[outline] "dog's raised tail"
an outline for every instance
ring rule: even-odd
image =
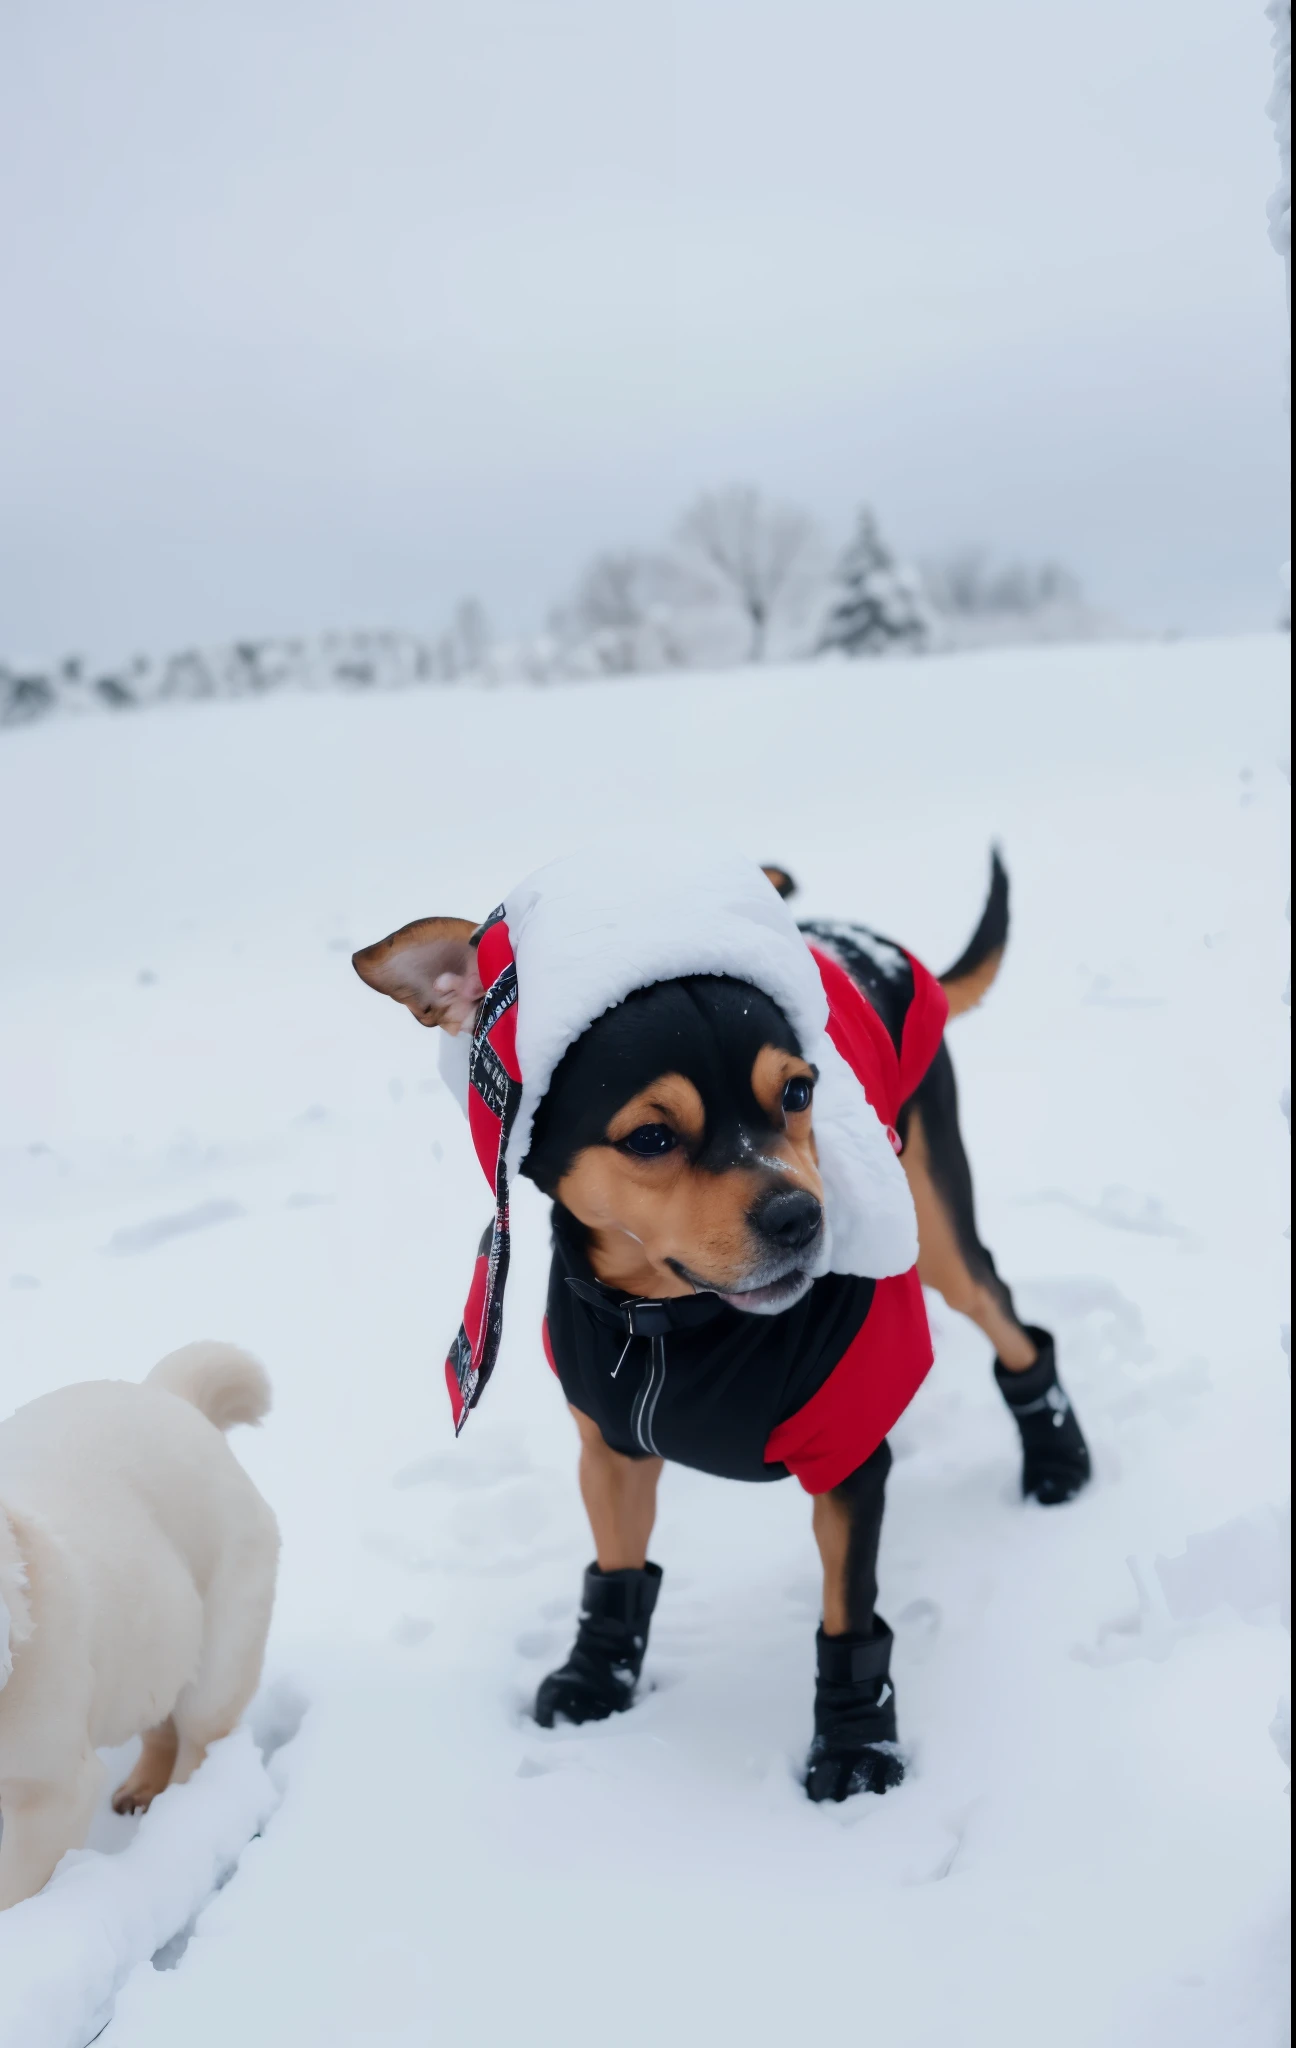
[[[979,924],[959,959],[939,977],[948,999],[950,1016],[955,1017],[976,1006],[983,998],[996,978],[1006,945],[1009,925],[1009,885],[1007,873],[997,848],[992,848],[990,889]]]
[[[238,1424],[259,1424],[272,1405],[269,1378],[259,1361],[232,1344],[211,1340],[197,1340],[168,1354],[148,1374],[146,1384],[161,1388],[191,1403],[218,1428],[225,1432]]]

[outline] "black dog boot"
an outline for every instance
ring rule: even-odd
[[[1012,1371],[996,1358],[995,1378],[1018,1427],[1023,1443],[1022,1493],[1046,1506],[1067,1502],[1083,1488],[1091,1476],[1090,1455],[1075,1413],[1057,1375],[1053,1336],[1039,1327],[1025,1326],[1039,1353],[1034,1363],[1024,1370]]]
[[[662,1577],[661,1567],[648,1562],[643,1570],[625,1569],[605,1573],[594,1563],[586,1569],[577,1638],[565,1665],[544,1677],[537,1694],[533,1716],[542,1727],[552,1727],[559,1716],[574,1724],[604,1719],[631,1706]]]
[[[811,1802],[841,1801],[863,1790],[882,1794],[903,1782],[905,1766],[898,1751],[894,1691],[888,1674],[893,1632],[876,1616],[871,1634],[851,1633],[830,1637],[820,1628],[816,1635],[817,1671],[814,1738],[809,1754],[805,1789]]]

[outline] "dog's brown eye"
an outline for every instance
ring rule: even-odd
[[[677,1142],[675,1133],[666,1124],[654,1123],[638,1127],[627,1135],[621,1142],[621,1148],[638,1157],[647,1158],[660,1156],[674,1149]]]
[[[813,1086],[809,1078],[804,1076],[795,1076],[786,1083],[782,1092],[782,1107],[786,1113],[799,1113],[809,1108],[812,1100]]]

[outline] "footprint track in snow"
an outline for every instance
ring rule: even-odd
[[[415,1461],[393,1474],[392,1485],[400,1491],[429,1484],[449,1493],[477,1492],[532,1475],[533,1465],[519,1434],[501,1432],[494,1440],[465,1454],[434,1454]]]
[[[400,1647],[413,1648],[421,1646],[434,1631],[435,1623],[427,1616],[402,1615],[393,1625],[389,1632],[391,1640]]]
[[[199,1204],[187,1210],[164,1215],[117,1229],[104,1248],[111,1256],[131,1256],[147,1252],[172,1239],[242,1218],[247,1214],[242,1204],[232,1200],[214,1199]]]
[[[516,1638],[514,1647],[517,1654],[528,1659],[543,1659],[559,1653],[563,1646],[563,1639],[557,1631],[543,1629],[525,1631]]]
[[[896,1615],[894,1623],[895,1633],[912,1664],[920,1664],[925,1661],[942,1627],[943,1615],[940,1605],[930,1598],[920,1597],[911,1601]]]

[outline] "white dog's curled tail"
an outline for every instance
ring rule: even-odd
[[[161,1388],[191,1403],[222,1432],[240,1424],[258,1424],[271,1407],[271,1387],[265,1370],[255,1358],[232,1344],[210,1340],[198,1340],[167,1355],[148,1374],[146,1384]]]

